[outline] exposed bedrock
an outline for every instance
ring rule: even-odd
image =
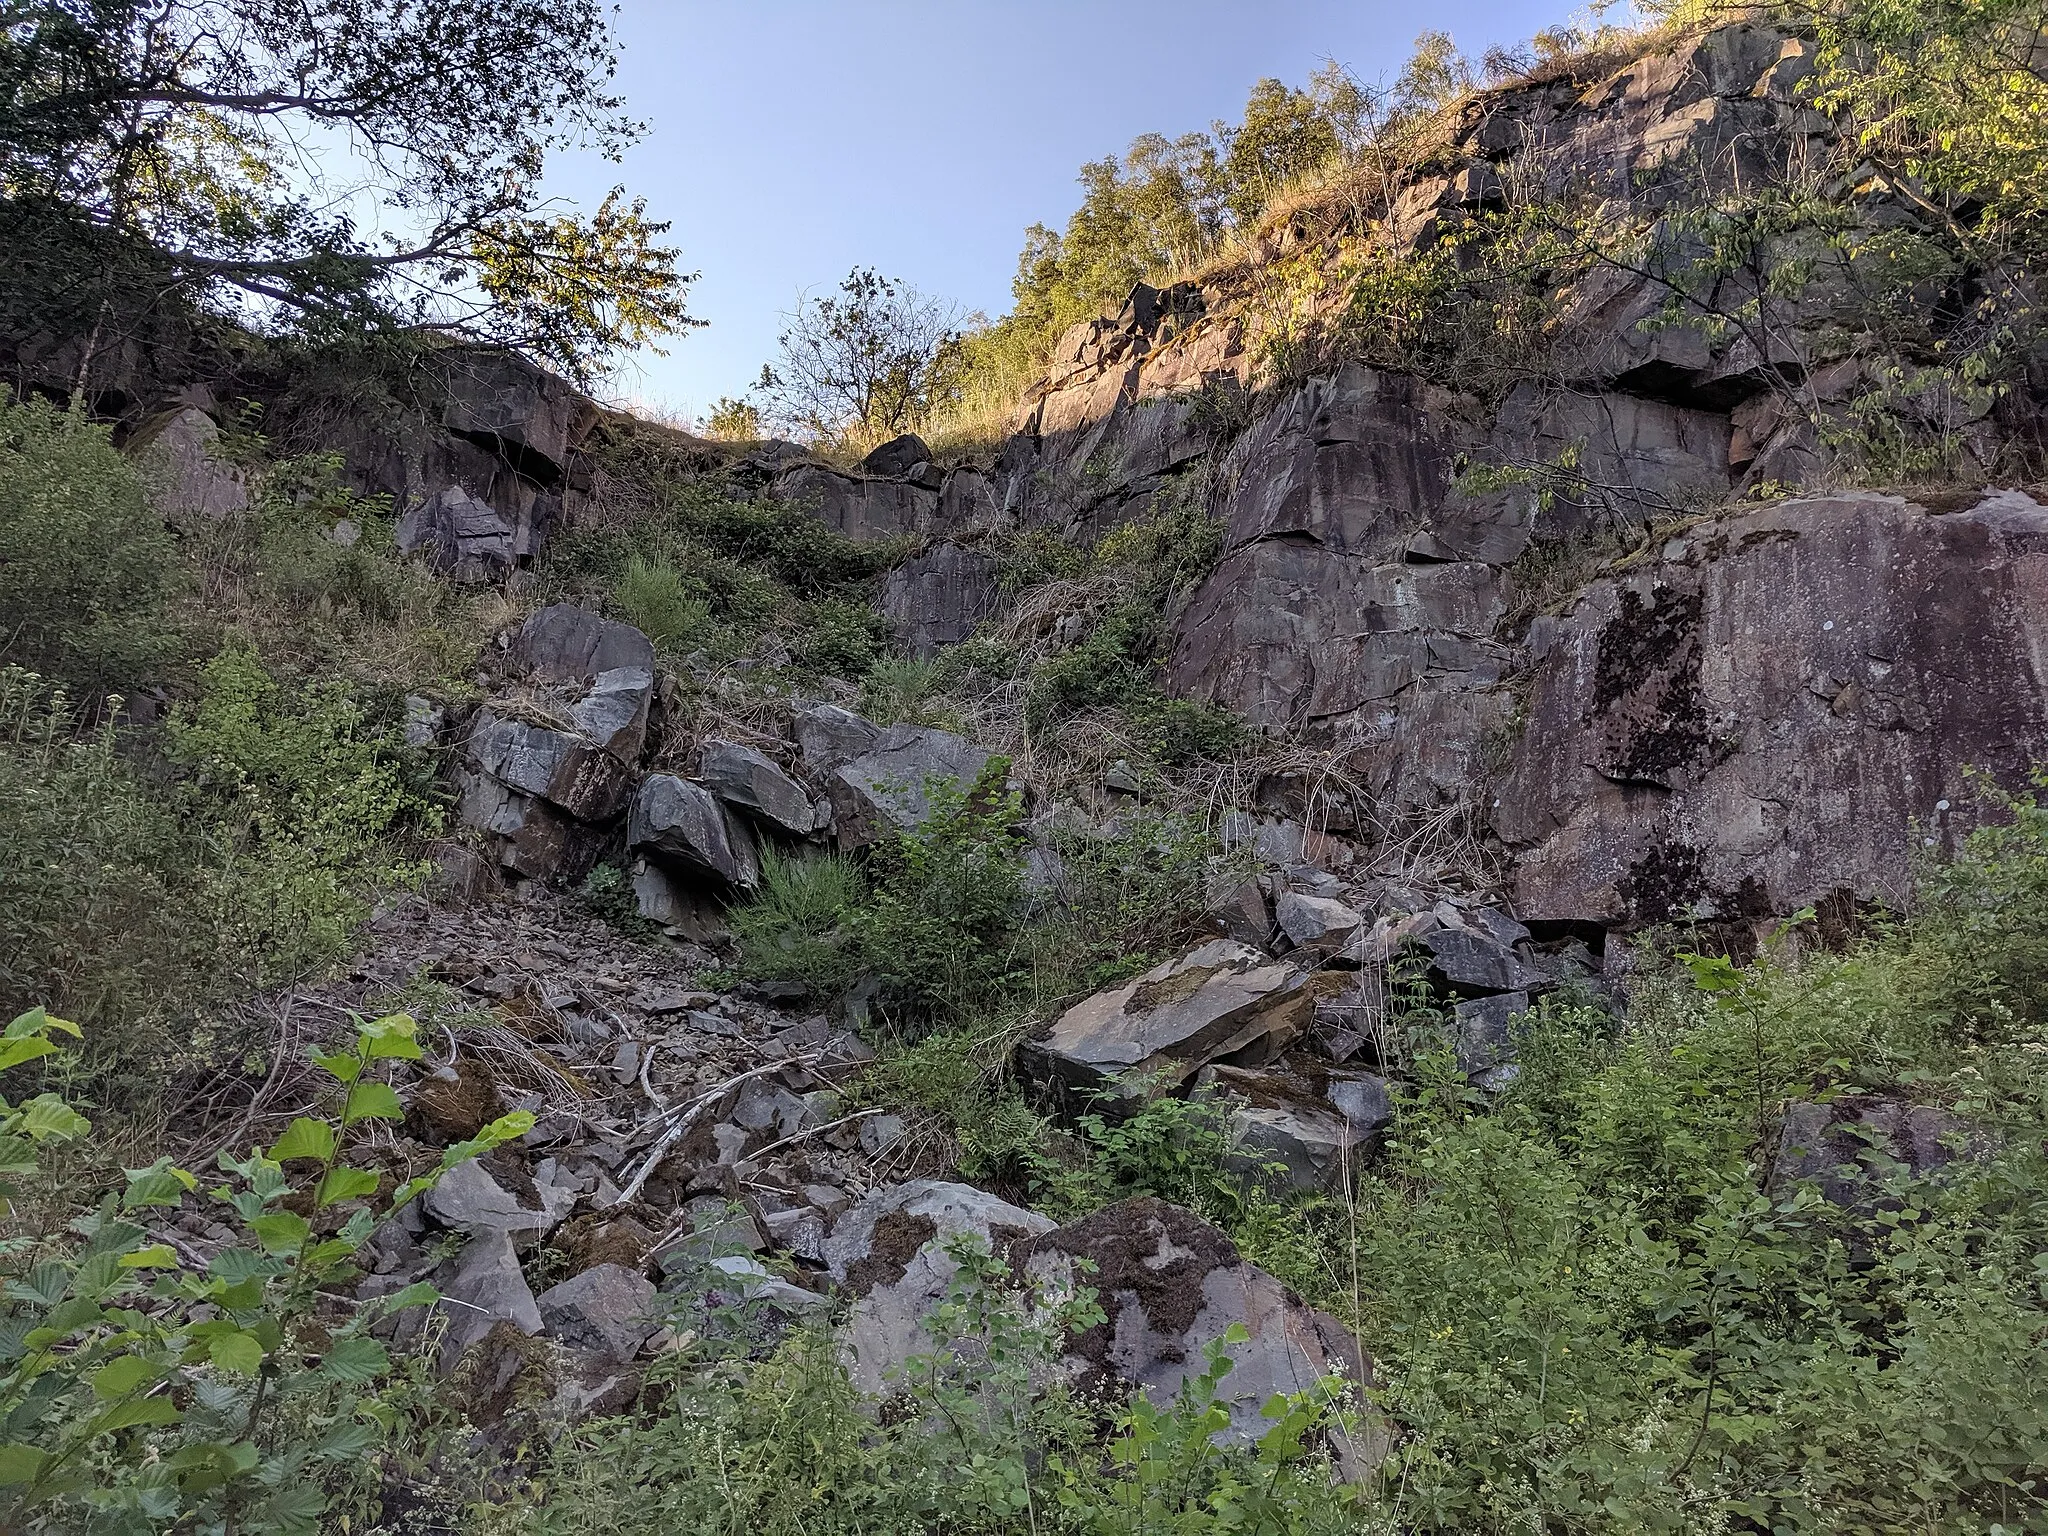
[[[1632,926],[1688,912],[1731,917],[1790,911],[1838,891],[1898,903],[1907,896],[1910,843],[1949,845],[1978,819],[1972,767],[2015,787],[2048,740],[2048,512],[2023,494],[1991,494],[1970,510],[1941,516],[1899,498],[1865,495],[1796,501],[1699,526],[1665,544],[1661,557],[1589,586],[1567,613],[1532,627],[1529,713],[1493,815],[1496,830],[1518,852],[1516,894],[1524,918],[1586,918]]]

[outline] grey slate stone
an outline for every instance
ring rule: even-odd
[[[495,579],[511,571],[516,564],[513,528],[494,509],[457,486],[449,486],[402,515],[395,534],[400,554],[422,553],[435,573],[464,584],[476,584]]]
[[[728,804],[745,810],[783,831],[800,836],[814,831],[815,817],[809,793],[762,752],[737,743],[711,739],[703,744],[698,773],[699,782]]]
[[[658,1291],[642,1274],[613,1263],[602,1263],[552,1287],[538,1296],[536,1305],[545,1332],[570,1348],[620,1365],[631,1360],[655,1329],[653,1310]]]
[[[931,815],[930,789],[936,784],[946,784],[964,793],[972,787],[991,755],[951,732],[899,724],[885,729],[867,750],[833,770],[829,783],[840,847],[859,848],[920,825]]]
[[[837,705],[821,704],[798,711],[795,717],[795,727],[800,753],[807,768],[815,772],[822,771],[859,756],[872,748],[882,734],[882,728]]]
[[[644,780],[634,801],[627,836],[629,846],[674,863],[712,875],[729,886],[749,891],[758,885],[760,876],[759,855],[752,833],[706,789],[670,774],[653,774]]]

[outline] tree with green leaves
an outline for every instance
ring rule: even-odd
[[[799,436],[814,439],[842,438],[868,446],[918,426],[942,397],[958,361],[963,318],[955,306],[869,268],[856,267],[831,295],[803,295],[778,340],[780,359],[764,367],[756,386],[768,418]]]
[[[618,350],[690,326],[678,256],[644,206],[616,188],[593,213],[576,214],[539,190],[546,158],[559,148],[592,147],[614,161],[639,132],[612,86],[616,42],[600,0],[0,0],[0,219],[10,230],[15,285],[84,322],[191,303],[319,336],[392,328],[445,332],[522,348],[581,378]]]

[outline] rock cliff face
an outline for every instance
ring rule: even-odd
[[[1135,290],[1120,312],[1073,328],[993,461],[938,474],[922,463],[887,479],[797,469],[774,485],[855,536],[921,535],[924,549],[891,577],[885,605],[899,638],[921,652],[966,636],[1005,601],[980,543],[1005,530],[1046,529],[1084,540],[1168,502],[1204,507],[1225,530],[1221,561],[1172,617],[1169,688],[1323,749],[1375,798],[1382,823],[1463,807],[1508,856],[1517,908],[1533,919],[1628,928],[1682,914],[1761,917],[1838,894],[1897,903],[1906,896],[1909,847],[1953,840],[1981,814],[1966,768],[2012,786],[2041,747],[2048,626],[2037,573],[2046,512],[2016,490],[1949,496],[1939,508],[1871,494],[1818,494],[1833,473],[1818,427],[1886,362],[1843,323],[1859,280],[1841,250],[1781,250],[1808,274],[1796,295],[1767,291],[1756,268],[1700,279],[1686,238],[1675,234],[1636,267],[1599,262],[1555,292],[1540,368],[1485,398],[1354,361],[1275,388],[1265,370],[1270,324],[1240,277]],[[1383,231],[1411,252],[1430,251],[1508,195],[1570,194],[1604,218],[1650,221],[1705,198],[1785,177],[1830,143],[1834,129],[1796,90],[1813,66],[1809,42],[1747,22],[1632,61],[1597,79],[1560,79],[1487,93],[1470,106],[1445,150],[1399,197]],[[2036,402],[1962,412],[1960,438],[1987,478],[2040,423]],[[1267,260],[1311,250],[1288,228],[1267,234]],[[1860,206],[1872,228],[1911,216],[1881,199]],[[1508,470],[1483,482],[1458,474],[1470,462]],[[1650,523],[1684,530],[1643,548]]]
[[[1580,918],[1632,927],[1700,908],[1730,916],[1786,912],[1839,890],[1901,906],[1909,893],[1906,864],[1911,829],[1944,846],[1978,817],[1971,767],[2016,786],[2048,740],[2048,509],[2011,491],[1945,516],[1890,496],[1802,500],[1702,525],[1667,543],[1658,559],[1592,585],[1566,613],[1532,628],[1530,710],[1492,820],[1519,855],[1515,888],[1524,918]]]
[[[897,644],[920,657],[965,639],[1004,609],[1003,541],[1038,532],[1080,543],[1156,510],[1199,508],[1222,529],[1219,561],[1169,614],[1167,687],[1325,754],[1383,827],[1456,813],[1495,844],[1521,914],[1545,922],[1627,928],[1685,913],[1764,916],[1835,896],[1900,901],[1915,840],[1950,843],[1982,814],[1967,768],[2012,786],[2041,749],[2044,696],[2041,505],[2018,490],[1947,494],[1940,504],[1836,492],[1826,428],[1896,359],[1860,331],[1856,241],[1779,247],[1703,278],[1685,214],[1709,198],[1788,179],[1831,147],[1835,128],[1799,94],[1813,51],[1799,36],[1744,22],[1601,69],[1482,93],[1368,232],[1386,250],[1459,255],[1483,214],[1551,195],[1601,225],[1646,230],[1639,257],[1571,267],[1544,297],[1526,365],[1480,385],[1445,369],[1275,363],[1279,326],[1332,324],[1349,300],[1345,245],[1304,215],[1264,229],[1243,263],[1197,282],[1134,289],[1119,311],[1074,325],[993,452],[945,465],[915,436],[883,445],[855,471],[823,464],[785,443],[740,456],[699,444],[706,464],[859,540],[903,542],[878,602]],[[416,409],[397,418],[266,419],[341,452],[357,486],[393,497],[403,544],[455,579],[504,580],[592,488],[588,446],[604,412],[517,357],[451,347],[428,361]],[[573,877],[629,816],[654,697],[651,662],[628,670],[524,677],[469,723],[465,811],[514,873]],[[639,820],[652,886],[666,861],[747,888],[751,836],[858,844],[879,811],[857,765],[820,767],[808,750],[748,769],[787,777],[779,818],[728,785],[684,781],[703,835]],[[2044,413],[2021,389],[2002,400],[1942,405],[1974,486],[2013,485]],[[1295,787],[1267,786],[1256,808],[1285,811],[1300,850],[1363,819]],[[144,423],[184,485],[212,426],[189,402]],[[11,346],[16,372],[56,389],[68,355],[30,340]],[[1911,206],[1858,191],[1844,204],[1869,231],[1910,224]],[[144,359],[108,362],[109,398],[125,410],[147,396]],[[1261,285],[1284,263],[1308,275],[1281,315]],[[219,476],[185,487],[197,505],[242,494]],[[633,727],[624,737],[586,721],[622,710]],[[1798,267],[1796,286],[1764,280],[1773,262]]]

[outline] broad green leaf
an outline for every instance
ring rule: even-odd
[[[310,1268],[317,1271],[353,1255],[361,1245],[360,1240],[337,1236],[316,1244],[305,1250],[302,1256],[304,1263]]]
[[[146,1207],[176,1205],[183,1195],[196,1187],[197,1181],[192,1175],[172,1165],[167,1158],[145,1169],[126,1169],[128,1187],[122,1198],[122,1208],[131,1210]]]
[[[302,1247],[310,1232],[310,1225],[305,1218],[288,1211],[271,1211],[253,1218],[248,1224],[251,1232],[268,1252],[275,1254],[290,1254]]]
[[[356,1336],[340,1339],[326,1352],[320,1368],[322,1374],[338,1380],[356,1382],[368,1382],[383,1374],[389,1367],[389,1358],[384,1346],[375,1338]]]
[[[417,1024],[409,1015],[400,1013],[363,1024],[360,1029],[359,1048],[367,1059],[420,1059],[423,1053],[416,1040]]]
[[[437,1180],[438,1173],[414,1177],[407,1181],[393,1192],[390,1203],[390,1210],[395,1212],[432,1187]]]
[[[209,1261],[208,1272],[212,1277],[231,1285],[240,1284],[253,1279],[267,1278],[281,1273],[284,1267],[274,1258],[245,1247],[223,1249]]]
[[[264,1357],[264,1346],[251,1332],[237,1330],[214,1338],[209,1344],[209,1358],[215,1366],[244,1375],[255,1375],[261,1368]]]
[[[45,1008],[39,1006],[13,1019],[0,1034],[0,1039],[13,1040],[55,1029],[76,1038],[82,1038],[82,1030],[76,1023],[48,1014]]]
[[[348,1167],[337,1167],[329,1170],[323,1178],[317,1192],[316,1203],[322,1209],[346,1200],[374,1193],[379,1182],[379,1175],[373,1171]]]
[[[48,1457],[48,1453],[42,1449],[22,1444],[0,1444],[0,1486],[16,1486],[34,1481]]]
[[[329,1055],[314,1051],[310,1057],[315,1065],[345,1085],[354,1083],[361,1073],[364,1063],[360,1057],[346,1052]]]
[[[320,1526],[320,1518],[327,1508],[327,1498],[316,1485],[301,1481],[281,1488],[261,1504],[250,1524],[250,1529],[260,1529],[278,1536],[317,1536]]]
[[[0,1042],[0,1072],[22,1063],[56,1053],[59,1047],[41,1038],[28,1037]]]
[[[325,1121],[308,1117],[298,1117],[268,1152],[268,1159],[280,1164],[297,1158],[309,1158],[325,1161],[334,1157],[336,1146],[334,1131]]]
[[[157,1366],[139,1355],[121,1355],[97,1370],[91,1378],[92,1391],[104,1402],[127,1396],[157,1376]]]
[[[89,1424],[86,1434],[90,1437],[129,1427],[141,1425],[165,1425],[179,1422],[182,1416],[174,1403],[165,1395],[154,1395],[118,1404]]]
[[[68,1141],[87,1134],[91,1130],[90,1122],[70,1108],[61,1097],[53,1093],[44,1093],[22,1106],[18,1130],[35,1141]]]
[[[163,1268],[180,1268],[180,1261],[175,1251],[166,1244],[156,1244],[136,1250],[120,1257],[119,1264],[122,1269]]]
[[[342,1118],[345,1126],[370,1118],[397,1120],[403,1118],[404,1110],[395,1092],[388,1084],[372,1081],[359,1081],[351,1089]]]
[[[327,1460],[344,1461],[355,1459],[378,1444],[384,1435],[381,1427],[357,1420],[341,1420],[331,1427],[315,1448],[315,1454]]]
[[[416,1306],[429,1305],[440,1299],[441,1294],[436,1286],[428,1282],[416,1282],[383,1299],[376,1304],[381,1313],[387,1315]]]
[[[485,1144],[487,1148],[495,1147],[522,1137],[532,1130],[535,1123],[535,1115],[529,1110],[518,1110],[499,1117],[481,1130],[477,1139]]]

